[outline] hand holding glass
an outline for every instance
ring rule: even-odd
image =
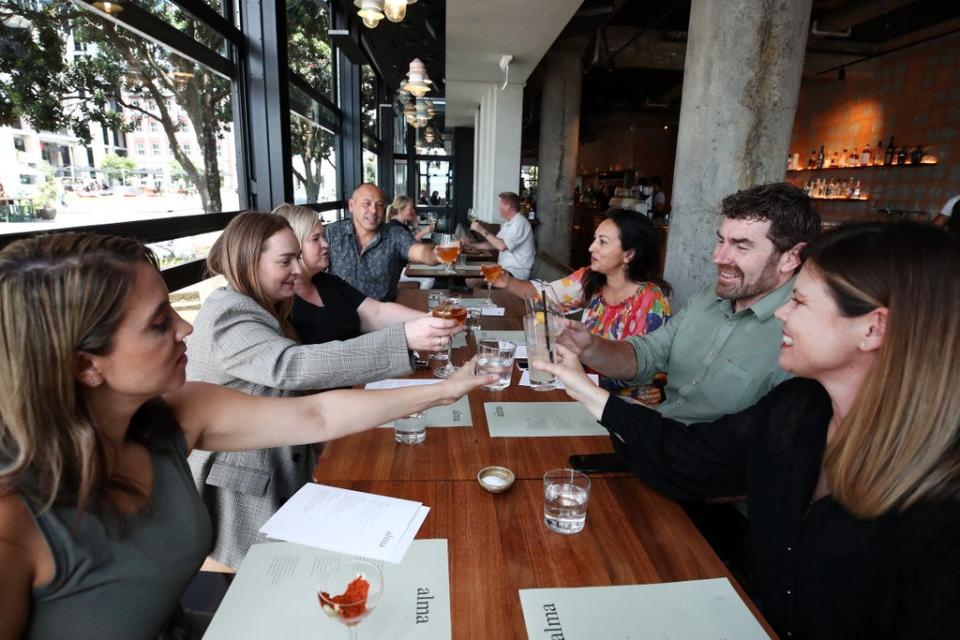
[[[477,364],[478,374],[493,374],[500,377],[495,383],[482,387],[487,390],[497,391],[507,388],[511,383],[516,345],[512,342],[493,339],[488,339],[477,342]]]
[[[439,273],[455,274],[456,273],[452,266],[460,255],[461,249],[460,241],[455,238],[452,234],[438,234],[436,245],[436,253],[438,258],[443,264],[447,265],[447,269]]]
[[[481,273],[485,281],[487,287],[488,293],[487,299],[489,304],[492,304],[492,295],[491,291],[492,285],[504,272],[503,267],[497,263],[483,263],[481,266]]]
[[[463,324],[466,318],[467,312],[466,308],[461,304],[459,299],[446,298],[436,307],[431,312],[434,317],[456,320],[459,324]],[[453,374],[457,369],[452,363],[452,338],[447,343],[447,351],[446,349],[447,362],[445,366],[435,369],[433,373],[435,377],[446,378]]]

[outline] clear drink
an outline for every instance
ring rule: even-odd
[[[498,380],[494,384],[484,385],[484,389],[495,391],[501,390],[509,386],[511,382],[516,345],[511,342],[488,339],[478,341],[477,348],[478,359],[477,364],[478,374],[493,374],[498,376]]]
[[[544,516],[545,524],[553,531],[564,534],[571,534],[578,533],[584,528],[589,494],[589,489],[570,483],[550,484],[545,487],[544,504]]]
[[[418,444],[424,442],[426,438],[426,419],[423,413],[418,413],[394,420],[395,442],[402,444]]]
[[[532,347],[528,345],[527,351],[530,364],[529,368],[531,387],[535,390],[551,390],[555,388],[556,378],[554,374],[537,368],[533,365],[533,361],[551,362],[555,360],[556,356],[556,350],[552,344],[549,350],[542,346],[538,346]]]
[[[467,310],[467,317],[465,323],[466,328],[471,331],[477,331],[481,329],[481,309],[477,307],[469,307]]]

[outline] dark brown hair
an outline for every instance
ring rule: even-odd
[[[765,220],[771,223],[768,236],[779,253],[784,253],[800,243],[812,243],[820,232],[820,217],[814,208],[812,199],[801,189],[786,183],[772,183],[763,185],[758,185],[739,191],[724,198],[721,204],[721,214],[727,218],[741,220]]]
[[[634,250],[634,256],[627,265],[626,278],[633,282],[653,282],[660,288],[664,296],[669,296],[672,291],[670,285],[656,274],[660,267],[661,254],[654,225],[645,215],[636,212],[620,209],[606,211],[606,218],[612,221],[618,228],[620,243],[624,252]],[[583,298],[585,304],[606,284],[606,275],[589,269],[582,282]]]

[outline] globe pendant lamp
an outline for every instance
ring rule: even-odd
[[[425,66],[419,58],[416,58],[410,62],[407,81],[401,88],[419,98],[425,95],[431,90],[428,84],[432,83],[427,75]]]
[[[398,23],[403,21],[406,15],[407,7],[407,0],[385,0],[384,7],[384,12],[387,19],[391,22]]]
[[[385,17],[383,12],[384,6],[384,0],[360,0],[360,9],[357,13],[363,19],[363,24],[369,28],[376,28],[381,20]]]

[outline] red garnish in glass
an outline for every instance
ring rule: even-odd
[[[370,585],[362,576],[357,576],[348,586],[345,592],[341,595],[332,597],[326,592],[320,592],[321,605],[329,607],[339,605],[338,611],[340,616],[345,619],[350,619],[363,615],[366,610],[366,602]]]

